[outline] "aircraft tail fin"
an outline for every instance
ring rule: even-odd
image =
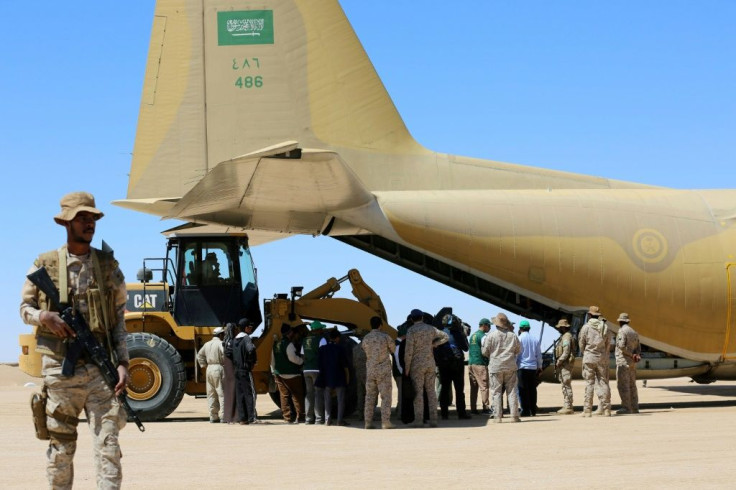
[[[127,199],[147,199],[163,196],[182,196],[219,163],[288,140],[295,140],[308,147],[331,149],[348,148],[398,152],[423,151],[408,132],[337,0],[281,0],[265,3],[261,0],[158,0],[153,25]]]

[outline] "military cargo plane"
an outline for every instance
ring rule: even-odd
[[[736,377],[736,190],[679,190],[553,170],[438,153],[420,146],[409,133],[337,0],[158,0],[155,11],[127,198],[114,204],[167,218],[246,229],[253,245],[295,234],[330,236],[525,317],[553,324],[561,317],[571,318],[575,329],[582,324],[589,304],[597,304],[606,312],[628,311],[649,353],[638,366],[649,377],[686,375],[702,382]]]

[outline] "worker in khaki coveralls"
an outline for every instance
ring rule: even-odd
[[[127,415],[124,408],[120,406],[116,396],[123,392],[129,379],[124,312],[126,293],[124,279],[112,254],[90,247],[96,228],[96,222],[104,215],[96,208],[93,195],[83,192],[74,192],[61,198],[61,212],[53,219],[67,230],[67,243],[59,249],[41,254],[30,269],[29,274],[44,266],[59,289],[61,303],[73,305],[83,316],[95,336],[110,353],[119,375],[119,381],[113,391],[106,383],[99,369],[94,364],[86,363],[82,355],[75,366],[74,374],[68,377],[62,375],[62,362],[66,354],[67,341],[74,336],[74,332],[52,308],[49,299],[27,279],[23,286],[20,313],[24,322],[35,326],[37,352],[42,353],[42,373],[48,397],[46,409],[50,440],[47,452],[47,475],[50,486],[55,489],[71,488],[73,483],[73,460],[76,449],[78,417],[84,409],[92,437],[97,488],[112,489],[120,488],[122,479],[121,454],[118,439],[119,430],[125,425]]]
[[[513,325],[504,313],[499,313],[491,319],[497,329],[482,339],[481,354],[489,359],[488,371],[492,394],[492,402],[494,409],[494,421],[501,424],[503,416],[503,393],[506,392],[509,405],[509,414],[513,422],[520,422],[519,413],[519,403],[517,389],[518,384],[516,359],[521,350],[521,343],[513,331]]]
[[[213,338],[204,344],[198,353],[197,360],[200,367],[206,369],[206,391],[211,423],[216,423],[224,420],[224,385],[224,349],[222,339],[224,332],[224,327],[216,327],[213,332]]]
[[[379,392],[381,397],[381,411],[382,429],[389,429],[394,428],[390,422],[392,393],[391,357],[394,350],[394,343],[390,336],[378,330],[383,323],[380,317],[374,316],[370,320],[372,331],[364,337],[360,345],[366,356],[366,378],[364,410],[365,429],[373,429],[373,414]]]

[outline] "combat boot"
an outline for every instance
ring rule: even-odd
[[[394,426],[390,421],[386,421],[388,422],[382,423],[382,429],[393,429],[394,427]]]
[[[517,422],[521,422],[521,418],[518,416],[514,416],[512,420],[512,421],[516,423]]]
[[[601,404],[600,403],[597,407],[596,412],[595,410],[594,415],[599,416],[603,415],[603,409]]]
[[[607,417],[611,417],[611,410],[609,409],[605,409],[603,412],[602,416]]]
[[[367,429],[373,429],[375,428],[372,422],[365,422],[364,428]]]
[[[590,418],[592,415],[592,413],[590,409],[585,409],[582,414],[583,418],[584,417]]]
[[[556,413],[560,415],[569,415],[574,414],[574,410],[572,408],[568,407],[564,407],[559,410]]]

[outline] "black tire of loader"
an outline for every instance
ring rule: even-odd
[[[163,419],[177,408],[184,395],[186,383],[186,371],[181,356],[175,348],[165,340],[153,334],[145,333],[133,333],[127,335],[126,341],[131,361],[138,359],[144,359],[153,364],[160,371],[161,386],[151,397],[145,400],[135,400],[129,397],[129,403],[142,421],[154,421]]]

